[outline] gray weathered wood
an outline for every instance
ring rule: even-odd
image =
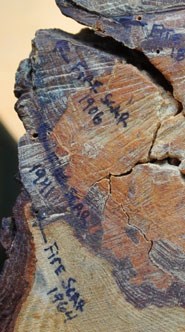
[[[87,29],[74,36],[59,30],[38,30],[32,45],[32,51],[28,59],[22,61],[16,75],[15,93],[18,99],[16,109],[26,129],[26,134],[19,143],[19,166],[21,180],[27,193],[21,196],[15,209],[22,215],[21,223],[27,220],[29,230],[23,230],[29,241],[25,244],[29,249],[24,262],[23,281],[27,280],[27,260],[31,273],[21,306],[16,308],[18,315],[12,322],[14,332],[26,332],[32,330],[38,332],[77,332],[106,332],[113,331],[145,332],[183,332],[185,324],[185,247],[184,236],[185,207],[184,203],[185,187],[184,88],[185,76],[184,1],[133,1],[112,3],[107,1],[69,1],[57,0],[62,12],[93,28],[95,32]],[[30,251],[30,232],[33,236],[35,248]],[[34,267],[34,254],[37,261]]]

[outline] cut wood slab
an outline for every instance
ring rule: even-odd
[[[21,62],[16,76],[15,93],[18,99],[16,109],[27,131],[19,144],[19,167],[21,179],[28,196],[20,198],[23,202],[20,209],[25,217],[29,230],[25,230],[26,234],[32,234],[34,241],[30,263],[32,267],[30,280],[19,309],[18,317],[13,320],[15,332],[45,331],[97,332],[122,331],[137,332],[185,332],[185,206],[184,202],[185,186],[184,92],[184,58],[171,55],[169,44],[163,45],[158,53],[147,49],[146,43],[150,41],[153,48],[157,45],[150,38],[152,29],[166,33],[173,29],[173,38],[183,43],[184,30],[183,15],[184,1],[149,1],[121,2],[116,5],[103,1],[58,1],[58,4],[63,12],[85,24],[95,27],[100,36],[87,29],[74,36],[58,30],[39,30],[32,44],[32,51],[29,58]],[[34,268],[34,254],[37,259]]]
[[[168,0],[150,1],[146,0],[128,1],[107,1],[103,0],[99,1],[77,0],[73,1],[69,0],[56,0],[56,3],[64,14],[73,18],[83,24],[93,27],[97,33],[103,36],[110,36],[130,48],[142,51],[150,60],[153,65],[160,70],[167,79],[173,84],[174,92],[174,96],[185,105],[185,98],[184,94],[185,86],[185,68],[184,64],[185,56],[185,32],[184,28],[185,6],[185,1]]]
[[[179,111],[179,105],[171,94],[153,80],[150,72],[142,71],[125,61],[123,52],[118,55],[108,52],[100,37],[95,37],[92,32],[87,31],[75,37],[56,30],[37,32],[30,58],[22,62],[17,74],[16,95],[20,97],[16,107],[27,129],[27,134],[21,141],[19,148],[19,158],[21,178],[30,196],[37,218],[28,221],[35,240],[37,263],[35,283],[21,311],[15,331],[28,331],[31,322],[33,329],[55,331],[54,326],[73,331],[121,331],[125,328],[134,331],[146,330],[155,331],[174,331],[185,322],[185,315],[184,311],[185,299],[184,261],[185,257],[184,230],[185,207],[183,201],[185,186],[181,168],[176,163],[184,160],[181,137],[184,129],[184,117]]]

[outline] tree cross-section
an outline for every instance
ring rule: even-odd
[[[146,332],[183,332],[185,324],[185,143],[184,95],[185,79],[185,29],[184,25],[185,1],[120,1],[116,2],[79,0],[75,1],[56,0],[57,4],[63,13],[94,29],[85,29],[77,35],[72,35],[56,29],[38,31],[32,44],[32,51],[29,58],[21,62],[16,75],[15,94],[18,99],[16,109],[26,129],[26,133],[19,143],[19,166],[20,176],[24,189],[15,206],[13,219],[4,219],[0,239],[6,258],[1,274],[3,290],[8,295],[2,299],[1,331],[26,332],[68,332]],[[12,287],[14,278],[17,286]]]

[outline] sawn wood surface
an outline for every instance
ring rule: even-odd
[[[27,286],[22,290],[11,326],[7,316],[6,321],[9,331],[20,332],[112,332],[185,332],[185,324],[185,134],[184,106],[185,64],[185,29],[184,25],[185,1],[118,1],[116,5],[109,1],[72,1],[56,0],[63,13],[86,25],[93,27],[94,31],[87,29],[75,36],[56,29],[38,31],[32,44],[32,50],[29,58],[21,62],[16,75],[15,93],[18,99],[16,109],[26,129],[26,133],[19,143],[19,164],[20,176],[24,189],[15,208],[25,226],[21,236],[27,236],[24,267],[21,280],[27,280]],[[7,268],[5,263],[3,270],[4,275]],[[12,273],[16,279],[15,266]]]

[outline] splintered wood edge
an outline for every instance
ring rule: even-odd
[[[180,206],[182,221],[185,214],[182,202],[184,191],[184,183],[180,174],[180,165],[175,165],[176,160],[167,161],[168,156],[178,157],[182,164],[184,157],[184,141],[178,141],[177,137],[183,137],[183,115],[179,111],[178,103],[169,92],[151,80],[149,73],[143,72],[126,63],[124,56],[109,53],[99,47],[102,42],[100,37],[95,38],[93,33],[86,32],[89,38],[92,34],[92,45],[85,42],[81,35],[77,38],[57,30],[41,31],[37,33],[30,59],[22,62],[17,74],[16,94],[19,98],[16,108],[24,122],[27,132],[19,144],[20,173],[25,186],[30,195],[35,216],[29,217],[29,227],[35,238],[37,262],[36,276],[33,287],[19,315],[16,325],[15,331],[29,331],[30,326],[41,331],[47,328],[52,331],[55,326],[70,330],[93,331],[88,321],[96,321],[95,328],[103,332],[110,328],[122,332],[123,325],[133,331],[139,331],[140,327],[153,331],[165,331],[164,315],[169,319],[168,331],[178,331],[184,325],[184,287],[183,272],[179,264],[176,272],[173,267],[175,257],[184,257],[183,228],[176,205]],[[98,124],[94,123],[91,113],[82,112],[82,108],[91,107],[85,102],[89,94],[103,114],[102,120]],[[113,113],[111,106],[113,101],[126,106],[130,115],[126,123],[114,121],[121,115],[122,107]],[[105,133],[108,140],[103,148],[96,139],[93,144],[91,140]],[[176,145],[169,144],[169,128],[177,122],[173,135]],[[70,283],[75,283],[75,293],[79,300],[70,298]],[[143,191],[151,199],[144,205],[141,199]],[[98,317],[106,316],[107,323],[103,325]],[[156,228],[156,219],[152,216],[156,216],[161,225],[158,232]],[[109,104],[110,112],[105,113],[104,102]],[[151,163],[151,156],[164,161]],[[176,220],[171,227],[166,231],[170,219]],[[91,226],[85,229],[84,215]],[[125,157],[123,162],[117,162],[117,155]],[[176,238],[176,228],[177,222],[180,234]],[[64,297],[67,308],[59,301]],[[124,145],[117,145],[117,136]],[[161,200],[162,191],[167,195]],[[75,137],[76,149],[72,149]],[[107,90],[112,93],[107,99]],[[168,209],[168,213],[165,219],[164,214]],[[134,93],[131,99],[132,86]],[[43,103],[43,95],[47,103]],[[161,261],[161,255],[166,258]],[[101,293],[101,308],[99,303]],[[163,144],[166,139],[165,150]],[[99,171],[98,160],[101,166]]]
[[[35,264],[35,253],[33,239],[28,227],[28,222],[29,218],[26,212],[27,207],[30,206],[29,195],[23,190],[18,198],[13,210],[13,214],[12,218],[3,218],[0,233],[0,242],[5,251],[6,258],[0,276],[1,287],[0,291],[1,295],[0,312],[0,328],[1,332],[10,332],[14,331],[15,322],[21,307],[28,295],[34,280]]]
[[[92,27],[96,33],[102,36],[109,36],[131,49],[137,49],[147,56],[150,61],[164,76],[173,86],[173,93],[175,98],[185,106],[185,97],[183,92],[185,88],[184,75],[185,77],[185,68],[184,64],[185,58],[185,38],[184,25],[185,5],[184,1],[172,1],[162,2],[154,1],[152,15],[149,6],[150,1],[137,1],[136,6],[142,3],[138,8],[142,8],[142,13],[138,10],[133,14],[129,8],[126,13],[125,14],[123,8],[126,4],[122,2],[115,5],[106,1],[102,0],[99,7],[98,3],[92,2],[57,0],[56,2],[62,13],[74,19],[84,25]],[[105,10],[110,8],[109,16],[101,13],[100,8]],[[123,9],[122,15],[116,12]],[[166,12],[161,10],[162,6],[166,8]],[[82,5],[87,3],[87,9]],[[132,2],[130,8],[134,8]]]
[[[56,327],[76,331],[94,331],[88,322],[92,320],[101,332],[111,329],[121,332],[124,326],[134,332],[144,328],[151,331],[174,331],[182,332],[184,327],[184,277],[179,258],[184,256],[184,234],[182,224],[185,216],[182,199],[184,192],[184,180],[180,173],[184,174],[185,165],[184,118],[183,113],[184,97],[184,34],[182,33],[184,9],[162,13],[154,11],[153,15],[144,14],[140,17],[135,13],[125,20],[124,16],[112,17],[111,12],[108,18],[86,11],[70,1],[57,1],[62,11],[66,14],[87,25],[94,27],[97,33],[104,36],[110,36],[129,47],[141,50],[172,85],[174,97],[152,81],[150,75],[139,71],[124,63],[124,56],[107,53],[107,49],[100,49],[100,39],[96,50],[82,38],[82,44],[71,36],[58,31],[38,32],[30,59],[21,63],[17,76],[16,94],[19,98],[17,109],[27,130],[27,134],[19,144],[20,168],[22,180],[31,198],[31,204],[26,204],[26,220],[35,239],[37,261],[36,274],[33,286],[19,313],[16,323],[15,332],[30,331],[30,327],[39,331],[52,330]],[[113,93],[114,100],[106,99],[104,86],[113,73],[117,78],[112,86],[121,80],[123,68],[137,77],[150,89],[151,98],[161,100],[157,113],[151,108],[153,122],[143,127],[149,134],[145,152],[124,168],[113,168],[116,163],[115,146],[110,146],[115,156],[115,161],[112,166],[106,165],[106,172],[99,173],[94,163],[95,177],[89,181],[85,175],[89,173],[88,158],[95,158],[101,149],[97,142],[91,147],[88,141],[83,152],[79,140],[78,157],[72,150],[73,157],[69,168],[66,162],[71,146],[70,138],[71,124],[82,114],[77,102],[88,92],[91,98],[96,98],[92,89],[98,89],[104,97],[104,102],[110,104],[118,100],[127,105],[130,115],[135,109],[133,97],[121,101],[119,96]],[[57,79],[57,90],[60,86],[60,102],[49,90],[55,80],[55,74],[48,83],[47,64],[53,70],[53,64],[59,70],[58,74],[67,80],[62,93],[62,81]],[[87,230],[82,229],[81,217],[76,215],[78,211],[86,214],[96,210],[92,219],[99,221]],[[80,78],[68,72],[69,77],[64,77],[71,62],[78,67],[78,60],[81,61]],[[99,72],[88,66],[88,56],[91,64],[100,62],[109,63],[106,70],[102,67]],[[149,202],[143,205],[139,197],[146,187],[148,198],[154,188]],[[78,300],[69,296],[71,283],[75,283],[75,294],[79,293]],[[153,219],[153,209],[160,223],[159,232]],[[58,298],[64,296],[69,308],[65,308]],[[92,85],[92,79],[84,80],[89,74],[100,84]],[[96,318],[106,316],[106,322],[103,326]],[[129,128],[125,128],[124,139],[129,140]],[[166,231],[168,223],[172,218],[175,225]],[[97,107],[102,108],[103,102],[96,97]],[[50,180],[56,189],[48,192]],[[144,137],[140,136],[140,141],[135,140],[135,150]],[[44,92],[47,104],[40,103]],[[93,124],[89,118],[87,122],[93,132]],[[39,184],[44,173],[44,186]],[[174,128],[170,139],[169,134],[170,128]],[[111,119],[104,116],[107,125]],[[59,166],[60,162],[66,165],[65,169]],[[130,252],[131,259],[123,255]],[[88,164],[84,169],[82,159]],[[112,215],[117,221],[112,225]],[[76,166],[79,174],[74,177]],[[130,117],[130,125],[136,121]],[[150,163],[151,159],[157,159],[156,163]],[[27,291],[32,285],[29,279]],[[75,225],[78,218],[81,226]],[[145,261],[141,264],[141,257],[145,257]],[[117,111],[115,118],[122,115]],[[174,261],[179,267],[174,269]],[[74,93],[77,88],[83,91]],[[78,78],[78,84],[72,82]],[[46,274],[46,265],[50,271]],[[169,212],[164,217],[164,210]],[[70,307],[70,303],[74,305],[75,309]],[[149,284],[143,283],[145,278]],[[94,197],[99,197],[93,203]],[[99,303],[101,293],[101,308]],[[43,70],[44,76],[40,76]]]
[[[76,6],[79,10],[83,9],[87,12],[97,13],[102,16],[112,17],[113,16],[117,17],[118,16],[128,16],[133,14],[137,15],[138,14],[148,13],[152,14],[157,12],[162,13],[178,10],[185,8],[185,0],[164,0],[166,1],[161,0],[157,1],[158,0],[152,1],[145,0],[125,1],[126,0],[119,1],[115,4],[113,1],[107,0],[109,1],[101,0],[99,1],[95,0],[91,1],[87,0],[56,0],[57,5],[63,5],[63,7],[71,6],[75,7]]]

